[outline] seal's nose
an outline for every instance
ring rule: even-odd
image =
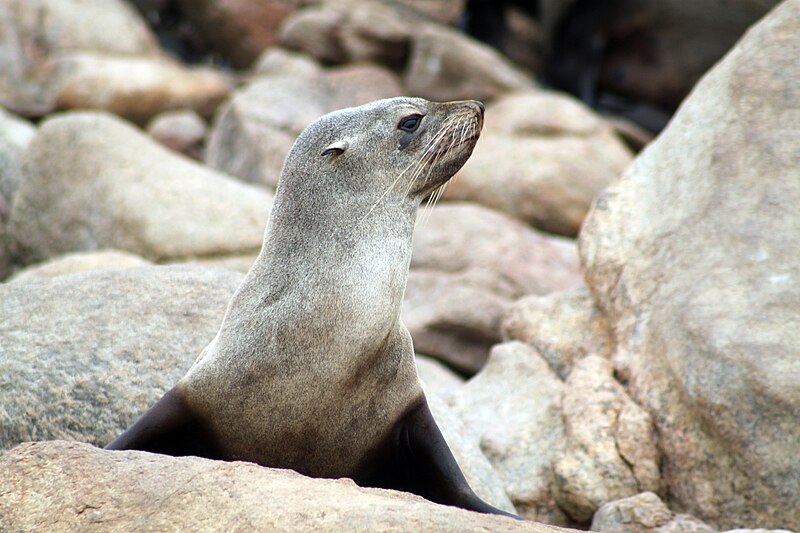
[[[482,115],[485,113],[485,107],[483,103],[479,101],[476,101],[477,104],[480,110]]]

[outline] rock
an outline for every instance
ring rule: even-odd
[[[647,491],[658,491],[660,487],[659,452],[656,446],[651,417],[628,397],[623,388],[613,377],[613,367],[609,361],[597,356],[591,355],[577,362],[566,383],[563,398],[563,415],[567,440],[566,449],[557,457],[554,467],[556,481],[554,487],[555,500],[578,523],[588,523],[601,504]]]
[[[28,440],[51,439],[75,439],[103,445],[115,438],[178,380],[217,332],[228,301],[243,278],[234,272],[196,267],[147,267],[105,270],[0,284],[0,401],[0,450]]]
[[[271,194],[222,175],[167,150],[124,121],[102,113],[68,113],[45,121],[29,146],[23,166],[23,178],[16,195],[9,222],[9,233],[17,245],[19,262],[26,264],[69,252],[113,248],[130,252],[154,261],[191,257],[222,256],[256,252],[260,247],[272,199]]]
[[[373,65],[356,65],[333,69],[322,69],[318,65],[314,71],[306,60],[284,56],[273,57],[272,66],[265,60],[267,70],[273,69],[276,73],[260,76],[239,91],[224,105],[214,122],[209,137],[205,160],[212,167],[251,182],[259,183],[272,188],[276,186],[287,153],[302,130],[321,115],[340,108],[360,105],[377,99],[402,95],[403,91],[395,75],[383,68]]]
[[[644,492],[637,495],[607,503],[601,506],[595,514],[590,530],[611,533],[716,533],[715,529],[689,515],[676,514],[669,510],[656,494],[649,492]]]
[[[460,416],[496,470],[517,511],[525,518],[552,524],[566,524],[566,518],[556,504],[551,491],[554,458],[564,445],[564,429],[561,417],[561,397],[564,385],[535,350],[519,342],[495,345],[485,367],[456,393],[452,402],[456,413]]]
[[[117,56],[92,52],[82,52],[62,55],[54,61],[48,84],[48,93],[55,109],[99,109],[106,110],[142,125],[160,112],[176,109],[192,109],[209,117],[231,89],[230,81],[219,72],[208,68],[187,68],[172,60],[163,57]]]
[[[292,77],[313,77],[318,75],[321,71],[321,67],[319,63],[309,56],[305,54],[292,51],[276,46],[267,49],[260,55],[254,64],[252,70],[253,76],[268,75],[286,75]]]
[[[641,154],[621,179],[598,199],[583,228],[580,247],[587,283],[614,328],[621,363],[618,369],[629,382],[630,393],[651,413],[658,427],[669,508],[690,513],[717,528],[758,527],[800,529],[800,465],[795,458],[800,437],[800,369],[796,363],[800,347],[800,278],[797,274],[800,255],[795,236],[800,234],[799,137],[787,133],[787,121],[800,106],[800,93],[792,88],[800,76],[800,44],[795,37],[800,26],[800,1],[790,0],[780,5],[745,35],[732,51],[698,84],[665,131]]]
[[[244,273],[248,272],[254,263],[258,254],[254,252],[255,253],[236,255],[229,255],[222,257],[195,258],[188,261],[176,261],[175,264],[193,264],[217,268],[223,268]]]
[[[458,24],[464,12],[464,7],[467,0],[396,0],[396,2],[409,7],[421,13],[442,24],[450,25],[454,25]]]
[[[424,388],[426,397],[433,416],[458,464],[471,487],[478,496],[497,508],[516,514],[517,512],[505,491],[503,483],[497,473],[481,450],[477,441],[471,437],[461,418],[429,388]]]
[[[182,13],[192,23],[199,38],[209,47],[219,52],[237,68],[247,68],[263,50],[277,42],[277,30],[281,23],[304,0],[178,0]]]
[[[14,274],[8,281],[19,282],[33,279],[46,278],[96,270],[121,269],[150,265],[150,262],[138,256],[126,252],[115,250],[103,250],[90,252],[79,252],[56,257],[38,264],[33,265]]]
[[[166,147],[199,160],[201,154],[201,147],[206,135],[208,128],[202,117],[192,110],[177,110],[164,112],[154,117],[147,126],[147,132],[154,139]]]
[[[0,104],[23,115],[42,115],[52,110],[52,103],[44,89],[50,74],[50,62],[60,54],[78,51],[90,51],[128,55],[158,55],[158,45],[142,19],[131,5],[123,0],[7,0],[0,5]]]
[[[578,286],[581,282],[572,242],[563,239],[541,235],[520,222],[495,211],[474,204],[462,203],[445,203],[432,208],[426,216],[428,222],[418,222],[414,237],[411,267],[402,316],[411,333],[418,350],[441,360],[467,374],[473,374],[483,366],[490,347],[501,340],[501,321],[512,301],[526,294],[541,294]]]
[[[10,204],[19,182],[19,174],[23,155],[30,141],[34,137],[36,129],[32,124],[0,108],[0,203],[4,204],[0,208],[0,225],[8,218]]]
[[[435,101],[448,101],[468,99],[490,100],[510,91],[525,89],[533,87],[533,82],[529,77],[510,63],[507,59],[494,49],[467,37],[453,29],[432,25],[414,31],[409,63],[403,79],[405,85],[413,94]]]
[[[28,144],[35,134],[35,127],[26,121],[0,108],[0,280],[4,279],[9,273],[12,267],[13,250],[6,233],[5,225],[10,215],[11,202],[19,183],[20,177],[20,169],[24,152]]]
[[[587,108],[570,97],[545,91],[524,91],[505,96],[487,107],[484,131],[471,157],[457,175],[445,194],[445,198],[471,200],[515,216],[542,230],[568,236],[576,236],[593,199],[610,182],[620,176],[632,159],[631,153],[616,136],[612,128]]]
[[[533,82],[494,49],[473,40],[456,30],[436,24],[411,10],[387,3],[341,0],[312,6],[299,11],[288,17],[281,29],[280,36],[281,43],[288,48],[303,51],[326,63],[347,63],[361,61],[376,62],[403,73],[404,83],[412,94],[439,101],[466,99],[489,99],[509,90],[533,87]]]
[[[464,379],[440,362],[433,358],[417,353],[415,358],[420,379],[425,385],[426,389],[431,391],[448,405],[455,392],[464,384]]]
[[[312,479],[287,470],[265,468],[245,462],[224,462],[192,457],[177,458],[132,451],[103,451],[85,444],[65,442],[45,442],[22,445],[0,458],[0,529],[13,531],[45,529],[94,532],[174,529],[176,524],[194,530],[316,531],[442,531],[455,530],[468,532],[497,531],[543,533],[554,533],[571,531],[500,516],[479,514],[452,507],[436,505],[414,495],[402,492],[358,487],[350,480]]]
[[[574,289],[542,296],[534,295],[522,298],[509,307],[503,318],[501,328],[503,338],[507,340],[518,340],[533,346],[547,361],[560,378],[565,380],[570,373],[575,362],[590,354],[609,357],[613,349],[612,333],[605,317],[595,306],[590,293],[584,285]]]

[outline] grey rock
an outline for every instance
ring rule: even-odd
[[[727,56],[703,78],[661,135],[639,156],[623,177],[598,199],[582,230],[580,247],[587,283],[616,333],[618,372],[627,379],[632,395],[651,413],[657,425],[670,507],[688,512],[719,529],[746,526],[800,528],[800,463],[795,459],[800,439],[800,370],[797,363],[800,350],[800,277],[797,273],[800,256],[795,237],[800,233],[800,138],[791,132],[800,103],[797,81],[800,77],[800,43],[796,38],[800,23],[800,1],[784,2],[750,30]]]
[[[7,448],[24,441],[44,439],[73,439],[104,445],[126,428],[182,376],[203,348],[216,334],[228,301],[241,281],[242,275],[234,272],[196,267],[150,267],[97,271],[0,284],[0,415],[0,448]]]
[[[556,504],[551,489],[553,482],[553,462],[564,445],[564,428],[561,416],[561,400],[564,384],[535,350],[519,341],[495,346],[485,367],[456,392],[452,401],[453,407],[496,470],[516,509],[525,518],[552,524],[566,524],[566,517]]]
[[[433,358],[417,353],[415,359],[420,380],[424,383],[426,388],[431,391],[438,397],[443,400],[446,404],[450,404],[451,399],[463,385],[465,380],[439,361]]]
[[[256,252],[260,248],[272,198],[270,193],[220,174],[164,148],[129,124],[104,113],[68,113],[45,121],[30,145],[23,164],[23,177],[16,195],[8,226],[9,234],[18,247],[18,260],[25,264],[70,252],[109,248],[124,250],[154,261],[191,257],[222,256]]]
[[[208,131],[208,125],[198,113],[192,110],[176,110],[161,113],[153,118],[147,125],[147,133],[154,139],[163,145],[173,150],[184,154],[196,159],[200,159],[202,145]]]
[[[48,530],[97,532],[142,530],[157,531],[174,530],[177,524],[191,530],[234,530],[287,532],[306,531],[431,531],[564,533],[572,531],[500,516],[479,514],[452,507],[437,505],[411,494],[388,490],[361,488],[348,479],[312,479],[287,470],[271,469],[243,462],[224,462],[192,457],[177,458],[132,451],[103,451],[85,444],[57,441],[21,445],[0,458],[0,529],[14,531]]]

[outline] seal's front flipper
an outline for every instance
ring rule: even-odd
[[[449,448],[431,413],[426,401],[423,399],[400,420],[393,430],[389,453],[390,459],[383,463],[383,467],[376,477],[377,486],[402,490],[414,493],[434,502],[483,513],[504,515],[519,519],[520,517],[495,508],[478,497],[470,487]]]
[[[219,455],[201,418],[195,415],[185,401],[176,385],[171,389],[130,427],[112,442],[104,447],[108,450],[137,450],[176,456],[193,455],[210,458],[218,458]]]

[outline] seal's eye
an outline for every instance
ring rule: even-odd
[[[400,120],[398,125],[398,129],[408,132],[414,132],[418,128],[421,123],[423,116],[419,114],[414,114],[404,118]]]

